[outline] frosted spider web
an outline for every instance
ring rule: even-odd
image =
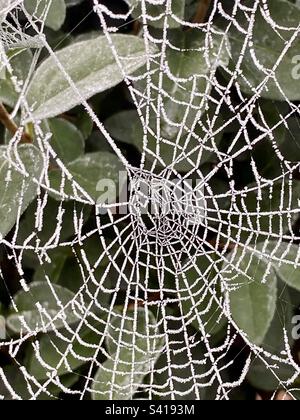
[[[291,326],[282,315],[280,329],[283,345],[281,353],[254,344],[232,317],[230,293],[242,286],[235,279],[241,274],[251,283],[268,285],[272,260],[299,267],[299,255],[292,261],[286,260],[285,252],[300,239],[293,226],[299,212],[299,203],[293,205],[293,188],[300,165],[284,158],[273,134],[279,127],[288,130],[287,118],[299,116],[299,106],[290,101],[275,76],[275,71],[299,35],[300,26],[282,27],[271,18],[267,0],[253,1],[251,6],[235,0],[230,15],[223,9],[222,1],[212,0],[208,23],[193,23],[174,14],[171,0],[140,0],[140,36],[144,41],[148,61],[142,71],[130,76],[124,73],[112,36],[119,28],[108,26],[107,17],[127,22],[132,12],[117,15],[94,0],[94,11],[111,48],[111,52],[124,75],[125,84],[141,123],[143,149],[140,166],[132,166],[119,145],[83,97],[81,102],[85,110],[123,164],[131,185],[128,201],[106,206],[106,214],[102,215],[88,193],[72,178],[72,196],[66,194],[63,181],[57,192],[59,199],[54,215],[46,211],[52,193],[47,168],[54,160],[68,180],[70,175],[65,166],[53,153],[46,128],[33,118],[38,147],[43,154],[45,171],[34,180],[39,196],[31,210],[34,217],[34,228],[25,236],[20,235],[21,199],[19,220],[11,234],[1,240],[8,258],[16,270],[19,286],[34,303],[37,314],[36,328],[31,327],[15,295],[10,295],[15,317],[22,326],[20,335],[8,336],[0,342],[0,349],[17,369],[29,400],[43,397],[60,398],[52,389],[79,399],[89,398],[92,393],[102,399],[124,398],[165,399],[230,399],[237,388],[242,387],[253,362],[259,361],[263,369],[278,379],[278,390],[290,390],[300,373],[288,338]],[[24,94],[43,48],[57,60],[44,34],[43,18],[35,19],[26,12],[22,1],[5,1],[5,14],[1,15],[0,49],[1,63],[9,73],[19,99],[11,116],[21,113],[20,131],[10,140],[6,154],[12,166],[25,176],[17,149],[24,124],[33,116]],[[54,250],[71,249],[81,276],[81,284],[68,299],[61,300],[45,267],[51,263]],[[278,174],[271,179],[261,174],[253,158],[251,165],[254,182],[246,187],[237,185],[234,176],[234,162],[265,140],[270,142],[274,159],[278,162]],[[260,12],[275,34],[285,34],[284,47],[273,69],[267,68],[255,55],[252,42],[252,31],[255,20]],[[275,125],[266,118],[258,100],[270,81],[283,96],[288,111]],[[32,295],[33,289],[27,280],[25,267],[29,252],[34,254],[43,285],[58,308],[54,312]],[[29,46],[34,49],[33,64],[27,80],[21,81],[15,75],[7,53],[7,47],[25,48]],[[169,50],[194,54],[203,63],[198,73],[177,75],[168,59]],[[202,47],[177,45],[169,28],[170,19],[190,31],[197,31],[204,37]],[[4,365],[0,370],[1,398],[23,399],[23,394]],[[231,49],[227,38],[232,26],[240,34],[242,54],[235,68],[230,67]],[[243,58],[250,55],[264,76],[257,88],[241,69]],[[239,127],[229,145],[221,147],[215,138],[233,126]],[[266,194],[271,200],[278,192],[281,198],[278,209],[260,208],[261,197]],[[96,260],[92,261],[84,243],[95,236],[100,240]],[[251,268],[262,259],[269,262],[259,281],[253,278]],[[220,170],[227,180],[225,190],[218,192],[212,184]],[[42,241],[40,235],[49,218],[56,219],[56,228]],[[204,170],[200,160],[206,152],[214,155],[214,164]],[[25,347],[35,358],[35,369],[30,369],[23,356]],[[87,207],[95,214],[93,225],[85,225],[84,211]],[[40,344],[41,331],[48,339],[48,355],[46,359]],[[161,5],[165,13],[155,18],[148,11],[154,5]],[[279,364],[290,371],[284,381],[276,375]],[[57,59],[58,66],[75,92],[80,93]],[[71,221],[72,230],[67,239],[62,236],[63,226]],[[272,240],[276,242],[280,253],[275,256],[267,247]],[[226,24],[222,29],[215,27],[216,16],[222,16]],[[70,373],[75,373],[81,387],[67,381]],[[249,195],[256,198],[251,212],[245,203]],[[127,207],[126,214],[115,216],[115,207]],[[19,24],[20,13],[24,13],[28,21],[25,28]],[[151,30],[158,20],[164,20],[163,30]],[[246,18],[247,25],[243,27],[237,17],[241,12]],[[243,83],[253,92],[249,97],[239,86]],[[150,204],[154,212],[141,212],[145,204]],[[1,268],[1,277],[4,284],[10,282]],[[70,213],[66,210],[71,197],[74,204]],[[90,331],[98,339],[91,341],[86,338]],[[233,366],[235,375],[227,375],[227,368]],[[220,114],[225,108],[228,117],[225,121]],[[286,302],[282,292],[278,297],[284,306]],[[173,179],[180,181],[174,193]],[[230,93],[233,87],[236,91],[234,102]],[[273,233],[274,222],[279,228],[279,233]],[[219,339],[213,333],[214,327],[219,330]],[[44,378],[40,376],[38,368],[44,370]],[[241,263],[247,252],[247,264]],[[188,281],[191,271],[194,281]],[[80,368],[73,368],[75,360]],[[172,90],[163,89],[171,84]]]

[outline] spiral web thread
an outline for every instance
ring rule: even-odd
[[[28,398],[36,399],[44,395],[53,396],[53,386],[80,399],[88,397],[93,390],[99,398],[110,399],[117,393],[122,398],[202,398],[229,399],[236,388],[242,386],[253,362],[259,360],[266,371],[277,377],[277,366],[285,366],[292,371],[284,381],[278,378],[278,389],[289,390],[300,373],[300,369],[294,360],[288,338],[291,326],[281,314],[281,331],[284,347],[281,355],[254,344],[238,326],[231,315],[230,292],[239,288],[238,275],[244,275],[249,283],[255,282],[249,271],[256,258],[284,262],[295,268],[299,266],[299,254],[293,262],[285,258],[289,245],[300,240],[292,225],[299,211],[299,204],[292,206],[292,190],[300,164],[286,161],[277,146],[273,131],[281,127],[287,130],[286,119],[299,116],[299,107],[284,96],[289,112],[275,125],[268,123],[257,102],[270,77],[282,92],[274,72],[300,32],[300,27],[279,27],[268,12],[268,1],[254,1],[250,8],[235,0],[232,15],[226,15],[220,0],[213,1],[208,23],[201,24],[184,21],[172,13],[172,1],[141,1],[141,32],[147,53],[147,63],[142,74],[124,75],[124,80],[143,127],[143,152],[140,167],[132,166],[83,97],[82,104],[124,165],[133,186],[128,203],[121,203],[120,207],[128,205],[129,213],[118,217],[114,214],[115,204],[107,207],[107,216],[95,216],[95,228],[84,229],[83,212],[74,206],[72,239],[60,239],[66,216],[64,212],[67,199],[62,185],[57,213],[50,216],[57,219],[57,227],[45,243],[40,241],[39,234],[46,221],[45,212],[49,198],[49,182],[47,170],[35,182],[39,193],[35,208],[35,230],[26,238],[18,239],[19,221],[10,236],[1,241],[18,272],[22,288],[30,294],[24,273],[24,260],[28,251],[36,253],[44,287],[56,302],[59,309],[53,313],[40,303],[35,303],[39,314],[50,341],[50,351],[58,355],[58,362],[52,365],[44,361],[39,344],[40,330],[29,328],[12,296],[12,305],[23,326],[22,335],[7,338],[0,342],[0,349],[13,359],[27,388]],[[203,33],[205,43],[193,52],[205,60],[209,71],[204,74],[191,74],[188,80],[171,73],[166,53],[175,46],[169,40],[168,20],[168,15],[188,29]],[[278,160],[280,172],[277,178],[270,180],[261,176],[253,159],[251,167],[256,183],[240,189],[233,181],[233,161],[266,139],[272,143],[274,158]],[[71,247],[81,273],[81,285],[68,302],[59,301],[50,278],[42,268],[51,261],[52,250]],[[233,25],[240,33],[244,55],[249,49],[259,68],[265,70],[265,80],[247,97],[239,88],[239,72],[243,56],[236,68],[231,69],[222,54],[231,54],[227,34]],[[287,40],[274,69],[266,69],[256,58],[251,42],[253,24],[259,11],[264,11],[265,25],[270,25],[276,33],[283,31]],[[5,65],[20,96],[18,107],[22,109],[22,121],[27,121],[31,112],[6,54],[7,44],[31,42],[18,23],[18,14],[24,10],[21,2],[11,2],[11,12],[1,26],[1,63]],[[170,190],[174,177],[187,187],[180,200],[191,204],[192,212],[188,214],[178,211],[178,199],[169,193],[168,212],[147,214],[150,228],[139,211],[141,202],[150,198],[138,194],[142,184],[152,188],[155,182],[164,192]],[[102,6],[95,0],[94,8],[117,63],[123,68],[111,35],[117,28],[108,27],[105,18],[109,16],[126,21],[132,13],[115,16],[109,8]],[[68,385],[57,373],[64,366],[71,373],[70,360],[86,361],[86,369],[76,371],[81,387]],[[36,121],[34,126],[46,167],[54,155],[49,142],[49,133]],[[38,364],[47,372],[46,379],[38,379],[20,356],[25,346],[31,347]],[[3,398],[23,398],[4,368],[0,368],[1,393]],[[154,18],[147,11],[152,4],[161,4],[166,10],[164,29],[153,33],[149,28]],[[214,138],[233,124],[238,125],[239,130],[226,152],[220,149]],[[280,184],[281,205],[277,211],[260,208],[260,198],[263,193],[273,198],[275,184]],[[35,20],[27,14],[29,24],[41,44],[56,59],[55,53],[42,35],[44,22]],[[74,202],[93,208],[95,204],[76,181],[72,180]],[[221,168],[228,178],[227,191],[220,194],[213,192],[210,182]],[[165,78],[184,91],[189,89],[190,101],[182,101],[162,89]],[[96,262],[92,263],[84,247],[85,241],[98,235],[101,245]],[[21,163],[15,159],[16,147],[21,136],[18,132],[9,143],[7,155],[13,166],[22,172]],[[208,151],[215,156],[215,165],[205,172],[199,164],[203,153]],[[213,325],[224,325],[222,339],[216,341],[207,314],[214,317]],[[171,143],[160,128],[162,119],[168,122],[168,129],[179,133]],[[280,255],[275,257],[266,247],[271,240],[285,246]],[[251,256],[249,264],[232,264],[237,250]],[[251,193],[256,195],[255,209],[249,214],[243,200]],[[173,104],[181,105],[181,118],[173,122],[168,113]],[[249,26],[243,29],[235,18],[240,10],[247,15]],[[81,333],[85,328],[98,336],[97,342],[89,343]],[[280,226],[288,220],[288,231],[272,232],[274,217]],[[211,38],[221,34],[222,41],[211,57]],[[227,27],[220,30],[213,25],[218,14],[226,19]],[[162,195],[151,195],[150,204],[161,207]],[[191,168],[184,176],[176,166],[187,161]],[[229,92],[234,85],[237,90],[238,103],[232,104]],[[112,361],[99,376],[94,375],[105,359]],[[269,265],[257,286],[269,283]],[[235,365],[235,377],[228,377],[225,368]],[[220,108],[226,109],[229,117],[226,121],[220,119]],[[221,66],[224,78],[216,78],[217,63]],[[242,352],[236,352],[237,340],[245,342]],[[199,94],[197,80],[204,81],[206,88]],[[124,381],[120,381],[124,367],[131,373]],[[191,187],[187,180],[192,178],[200,180],[196,187]],[[247,131],[250,122],[256,128],[255,137]],[[268,218],[267,228],[260,228],[261,217]],[[122,364],[122,352],[129,349],[129,358]],[[66,178],[68,173],[62,162],[56,159]],[[190,270],[195,274],[193,284],[187,281]],[[33,56],[36,63],[40,50],[38,44]],[[169,152],[163,156],[159,153],[166,144]],[[198,124],[202,124],[203,135],[196,134]],[[204,121],[203,110],[213,110]],[[10,281],[1,270],[3,283]],[[219,204],[225,200],[230,204],[224,208]],[[76,90],[68,74],[64,72],[66,78]],[[198,262],[205,256],[205,268]],[[254,116],[258,114],[262,117],[260,124]],[[108,348],[113,346],[117,350],[112,354]],[[66,322],[71,313],[73,323]],[[103,264],[101,275],[95,275]],[[142,331],[137,326],[144,320]],[[178,141],[183,136],[185,140],[184,145]],[[281,293],[278,299],[286,304]],[[172,162],[164,162],[166,155]],[[88,349],[86,357],[82,349]]]

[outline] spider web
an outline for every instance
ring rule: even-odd
[[[291,327],[284,314],[279,314],[282,352],[255,344],[237,324],[232,314],[230,295],[241,287],[239,275],[260,287],[270,283],[270,264],[261,275],[260,281],[253,277],[253,266],[263,260],[283,262],[299,268],[299,256],[293,261],[286,260],[285,251],[300,239],[293,226],[299,212],[299,203],[292,205],[299,164],[287,160],[282,154],[274,134],[278,128],[288,131],[287,119],[299,116],[299,106],[290,100],[274,74],[299,35],[300,27],[283,27],[272,19],[267,0],[244,2],[235,0],[229,14],[219,0],[212,0],[208,23],[191,23],[190,17],[175,15],[172,0],[141,0],[138,19],[142,24],[138,30],[147,51],[147,62],[142,71],[130,76],[124,74],[124,81],[142,128],[140,143],[144,144],[139,166],[132,165],[117,142],[83,97],[82,105],[124,166],[130,184],[128,201],[107,205],[104,216],[76,180],[72,179],[72,207],[62,184],[56,192],[59,198],[55,212],[46,211],[52,196],[47,169],[35,182],[38,198],[31,209],[35,225],[27,235],[22,234],[19,222],[8,237],[2,239],[9,260],[16,269],[19,286],[31,299],[37,312],[36,329],[26,316],[16,297],[10,294],[12,307],[21,326],[21,334],[1,340],[0,349],[17,367],[28,399],[58,396],[53,390],[82,399],[91,397],[105,399],[121,398],[170,399],[231,399],[236,389],[242,387],[253,363],[258,361],[262,369],[278,379],[278,389],[290,390],[300,373],[291,348],[289,337]],[[20,131],[32,114],[24,94],[43,48],[57,58],[44,35],[44,17],[37,19],[27,13],[22,1],[5,1],[5,14],[1,15],[0,45],[1,63],[9,73],[19,99],[12,115],[21,114]],[[45,267],[53,263],[54,251],[71,248],[82,281],[69,299],[61,300]],[[270,178],[260,172],[252,156],[250,167],[254,182],[249,186],[238,185],[234,172],[235,162],[267,140],[271,145],[272,158],[278,162],[278,173]],[[252,41],[253,26],[260,14],[265,24],[286,41],[273,68],[256,56]],[[130,12],[118,15],[95,0],[94,12],[111,47],[111,53],[124,73],[112,36],[119,29],[108,25],[109,18],[127,22],[136,4],[129,2]],[[54,312],[36,297],[26,278],[26,261],[33,253],[46,290],[57,308]],[[6,50],[10,47],[34,49],[33,63],[27,79],[21,83],[15,75]],[[260,101],[263,92],[270,92],[270,81],[281,94],[288,110],[274,123],[268,119]],[[47,129],[33,119],[38,147],[43,155],[45,168],[54,160],[67,180],[71,178],[66,167],[52,152]],[[25,398],[4,366],[0,371],[2,398]],[[185,53],[186,60],[200,62],[197,72],[175,73],[182,63],[172,61],[170,53]],[[186,35],[197,32],[203,44],[179,43],[173,35],[172,25],[185,27]],[[21,159],[14,159],[21,133],[17,133],[9,142],[7,155],[14,167],[24,175]],[[251,73],[242,71],[243,62],[250,55],[263,76],[258,86],[254,84]],[[242,43],[240,57],[233,69],[229,33],[232,28]],[[277,193],[281,199],[277,209],[261,208],[261,197],[265,195],[272,200]],[[99,241],[96,260],[92,260],[84,245],[95,236]],[[37,365],[44,371],[43,378],[23,358],[24,349],[33,353]],[[230,143],[221,145],[217,140],[219,133],[232,132],[232,127],[238,127]],[[41,232],[50,219],[56,220],[56,228],[48,234],[47,240],[41,239]],[[40,342],[41,330],[48,339],[48,354],[45,358]],[[94,224],[86,226],[84,212],[88,208],[94,215]],[[284,380],[277,375],[278,366],[283,366],[290,372]],[[203,155],[210,153],[215,164],[202,166]],[[276,240],[279,251],[275,257],[267,246]],[[68,382],[68,374],[75,373],[80,386]],[[219,192],[216,181],[222,171],[224,188]],[[62,233],[65,225],[71,223],[71,232],[66,239]],[[277,297],[283,306],[287,305],[283,289]],[[28,20],[25,27],[20,24],[19,17],[23,12]],[[245,202],[250,196],[255,198],[251,211]],[[152,6],[160,6],[161,15],[152,14]],[[116,215],[115,208],[127,208],[124,215]],[[5,271],[1,269],[2,282],[8,284]],[[65,76],[74,91],[76,87],[65,71]],[[224,27],[217,27],[216,20],[221,17]],[[73,369],[74,361],[85,369]],[[227,375],[229,367],[234,367],[234,375]],[[90,342],[89,332],[98,338]],[[279,234],[272,230],[274,225],[279,226]]]

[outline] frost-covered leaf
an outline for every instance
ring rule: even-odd
[[[112,35],[113,44],[121,60],[123,73],[119,68],[106,37],[102,36],[94,39],[77,43],[56,52],[56,58],[63,67],[66,74],[62,71],[53,57],[46,59],[37,70],[33,77],[27,93],[27,100],[33,108],[33,119],[43,119],[57,116],[75,107],[91,97],[116,85],[129,75],[145,64],[146,60],[144,41],[131,35]],[[77,87],[78,92],[71,86],[66,73]]]
[[[107,341],[109,351],[111,351],[110,357],[102,364],[95,376],[92,391],[92,399],[97,400],[117,399],[127,400],[131,399],[146,375],[151,371],[151,367],[159,356],[163,346],[163,340],[157,336],[155,329],[156,322],[154,316],[149,312],[139,308],[135,313],[129,310],[123,323],[123,314],[115,315],[111,321]]]
[[[228,256],[228,260],[231,263],[224,267],[223,275],[227,280],[230,291],[230,309],[233,320],[237,325],[247,336],[250,342],[254,344],[260,345],[263,341],[269,329],[275,313],[277,297],[277,278],[274,270],[271,270],[269,275],[267,275],[267,265],[263,258],[261,259],[251,253],[239,249]]]
[[[67,338],[72,339],[72,333],[66,331],[62,331],[65,339],[52,333],[42,336],[39,341],[39,346],[40,356],[47,365],[49,369],[45,369],[36,358],[33,348],[28,356],[28,371],[38,380],[46,380],[48,376],[47,373],[51,372],[52,369],[57,371],[58,377],[70,372],[73,372],[81,366],[88,363],[93,359],[94,355],[98,348],[102,338],[101,335],[105,327],[104,321],[102,324],[93,322],[92,328],[83,327],[79,333],[78,338],[73,339],[72,352],[68,351],[68,346]],[[61,363],[61,354],[66,354],[66,358],[65,362]]]
[[[11,79],[13,77],[17,77],[19,82],[24,82],[28,77],[32,63],[33,56],[30,50],[12,50],[11,52],[6,54],[10,57],[10,65],[13,71],[13,75],[7,72],[5,67],[3,67],[3,79],[0,80],[0,100],[5,104],[9,105],[10,107],[14,107],[18,99],[18,94],[13,83]],[[2,64],[0,63],[0,69]]]
[[[93,380],[93,387],[92,396],[94,400],[130,400],[147,374],[150,373],[151,365],[156,361],[150,354],[134,354],[131,349],[124,348],[120,353],[120,357],[118,360],[112,359],[108,359],[97,372]]]
[[[34,179],[38,180],[43,169],[43,159],[38,149],[30,145],[24,145],[16,149],[9,150],[6,146],[0,146],[0,233],[2,237],[5,237],[13,227],[22,214],[37,195],[38,191],[37,185],[34,181]]]
[[[280,28],[297,28],[300,20],[300,8],[288,1],[284,0],[268,0],[267,4],[270,11],[270,18],[260,3],[256,15],[252,35],[248,42],[241,66],[241,75],[238,79],[239,88],[246,93],[250,95],[255,94],[255,90],[263,86],[260,96],[263,97],[276,100],[300,100],[300,94],[299,84],[294,77],[295,64],[293,58],[299,55],[300,46],[299,35],[293,42],[292,37],[295,31],[285,30]],[[231,26],[230,39],[232,46],[232,56],[234,67],[236,66],[242,55],[244,45],[246,41],[246,37],[241,35],[240,30],[235,26]],[[239,12],[237,16],[237,20],[239,24],[245,31],[249,32],[250,20],[249,21],[250,13]],[[267,77],[274,68],[275,72],[274,77]],[[290,42],[290,46],[284,54],[284,51]],[[275,24],[279,26],[275,29]],[[248,2],[248,6],[252,2]],[[279,91],[282,89],[283,93]]]
[[[292,325],[293,310],[294,308],[291,302],[288,292],[283,283],[279,283],[279,289],[278,298],[275,315],[268,332],[262,344],[264,350],[279,357],[282,356],[282,352],[286,350],[286,344],[284,340],[284,333],[283,329],[285,328],[288,334],[290,345],[293,345],[293,341],[290,336],[291,334],[290,325]],[[287,381],[293,376],[294,368],[288,363],[273,362],[268,360],[266,365],[258,356],[251,364],[247,378],[247,379],[255,388],[266,391],[273,391],[282,386],[282,382]]]
[[[24,4],[27,11],[32,15],[41,20],[45,22],[46,26],[56,31],[60,29],[64,22],[66,17],[66,7],[65,0],[24,0]]]
[[[29,285],[29,291],[22,290],[14,296],[14,304],[19,312],[16,313],[12,306],[10,309],[10,314],[7,319],[7,326],[13,333],[28,332],[33,331],[40,332],[38,331],[46,332],[55,329],[63,328],[67,324],[71,324],[79,321],[79,316],[76,316],[72,309],[71,303],[75,295],[70,291],[58,285],[52,285],[52,289],[44,282],[39,282]],[[43,307],[44,311],[40,311],[39,307]]]
[[[25,82],[29,76],[30,70],[32,64],[33,56],[32,52],[29,50],[24,50],[20,49],[22,50],[14,50],[10,52],[9,56],[11,57],[10,59],[10,63],[13,69],[13,75],[17,77],[19,81],[21,81]]]
[[[118,158],[111,153],[103,152],[96,152],[94,153],[87,154],[68,164],[67,167],[72,176],[72,181],[76,181],[85,192],[96,202],[104,192],[98,187],[98,183],[106,179],[110,184],[113,180],[115,186],[119,186],[119,174],[124,168]],[[62,175],[60,170],[54,170],[50,172],[51,187],[57,191],[57,194],[53,195],[59,199],[59,192],[61,195],[61,187]],[[70,197],[74,196],[74,192],[71,182],[67,180],[63,192]],[[114,188],[108,191],[108,203],[110,204],[115,201],[118,190]],[[83,196],[81,192],[78,193]],[[121,179],[122,182],[125,179]]]

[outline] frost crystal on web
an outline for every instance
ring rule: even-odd
[[[300,373],[299,354],[300,257],[299,242],[300,155],[299,151],[300,93],[300,6],[285,0],[126,0],[126,6],[119,9],[97,0],[90,4],[99,31],[77,36],[58,34],[68,12],[64,0],[0,0],[0,121],[5,128],[0,149],[0,237],[1,241],[0,294],[0,399],[76,398],[81,399],[235,399],[242,395],[277,397],[279,392],[297,399]],[[113,87],[120,90],[127,100],[125,107],[107,115],[105,102]]]

